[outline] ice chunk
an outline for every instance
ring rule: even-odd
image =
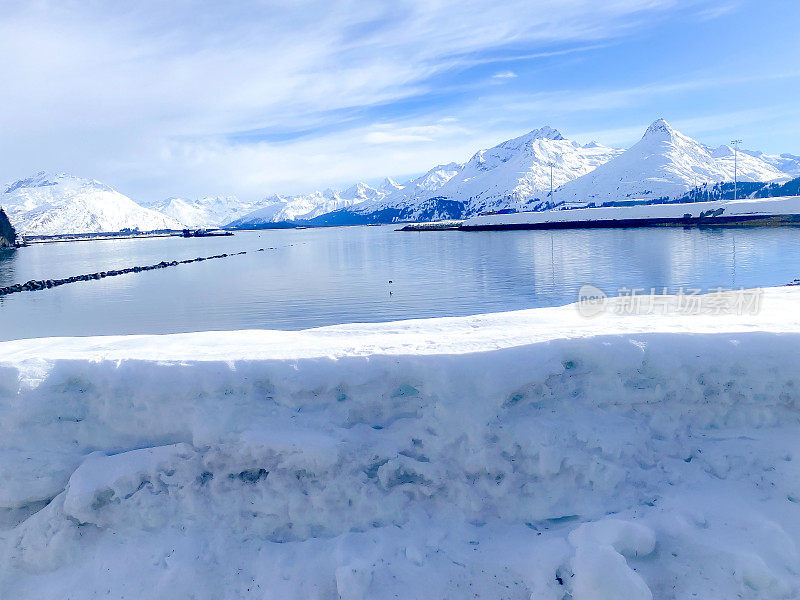
[[[611,545],[616,551],[629,558],[646,556],[652,553],[655,548],[655,535],[651,529],[639,523],[617,519],[606,519],[601,521],[592,522],[583,524],[569,533],[569,541],[577,548],[589,544]]]
[[[628,566],[624,557],[608,545],[587,544],[579,547],[573,560],[573,569],[572,594],[573,600],[652,600],[652,593],[642,578]]]

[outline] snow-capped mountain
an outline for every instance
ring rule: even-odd
[[[478,151],[458,173],[437,191],[437,195],[466,203],[470,213],[509,208],[517,208],[532,198],[545,196],[550,191],[552,163],[552,183],[554,189],[565,183],[589,172],[621,153],[621,150],[606,147],[594,142],[584,145],[566,139],[556,130],[546,126],[486,150]]]
[[[456,162],[443,165],[438,165],[420,177],[399,184],[387,176],[378,187],[372,187],[362,182],[350,187],[343,191],[327,190],[304,195],[290,196],[271,196],[266,199],[266,205],[230,223],[231,227],[246,227],[286,221],[319,222],[319,224],[330,224],[337,221],[328,222],[325,216],[345,211],[353,217],[342,222],[368,222],[364,215],[382,214],[387,210],[396,212],[397,206],[414,206],[432,197],[437,191],[464,166]]]
[[[283,196],[279,195],[268,196],[262,203],[261,207],[234,220],[230,225],[234,227],[262,225],[269,223],[288,221],[306,221],[324,214],[381,198],[387,194],[389,189],[396,189],[397,184],[387,179],[379,190],[364,183],[358,183],[342,191],[327,189],[323,191],[316,191],[306,195]]]
[[[648,127],[642,139],[628,150],[585,175],[564,184],[553,195],[554,201],[568,204],[593,202],[598,204],[611,201],[669,197],[677,197],[694,187],[734,179],[734,161],[733,150],[726,146],[712,149],[675,130],[663,119],[658,119]],[[790,178],[789,174],[778,169],[775,165],[753,153],[738,152],[738,180],[763,182]]]
[[[352,189],[339,193],[330,190],[302,196],[272,197],[268,206],[234,221],[233,226],[259,225],[280,221],[301,221],[313,224],[348,224],[462,218],[483,212],[502,210],[536,210],[563,203],[567,205],[630,199],[676,197],[695,186],[734,180],[734,150],[728,146],[708,147],[676,131],[662,118],[650,125],[641,140],[628,150],[613,149],[594,142],[584,145],[565,139],[558,130],[546,126],[476,153],[464,164],[452,163],[435,167],[422,176],[400,185],[388,178],[377,189],[361,184],[369,193],[354,194]],[[800,157],[788,154],[774,156],[742,149],[736,158],[739,181],[784,181],[800,173]],[[551,164],[554,194],[550,198]]]
[[[171,217],[188,227],[195,227],[204,228],[224,226],[237,218],[258,208],[260,203],[242,201],[235,196],[215,196],[192,200],[181,198],[170,198],[154,203],[146,204],[147,207]]]
[[[164,229],[181,229],[181,223],[159,212],[141,206],[126,196],[99,182],[63,174],[53,175],[41,172],[6,186],[0,196],[0,205],[5,209],[11,222],[19,233],[33,235],[54,235],[67,233],[110,232],[127,228],[148,231]]]
[[[545,197],[550,192],[552,164],[552,184],[554,188],[589,172],[622,152],[593,142],[585,145],[565,139],[556,129],[546,126],[490,148],[478,151],[464,166],[453,163],[436,168],[417,180],[421,184],[411,193],[406,192],[408,185],[398,193],[391,194],[375,203],[358,207],[354,210],[363,214],[379,210],[398,209],[404,219],[428,218],[433,207],[431,200],[435,198],[447,214],[436,214],[441,218],[467,216],[486,211],[514,208],[520,208],[532,199]],[[423,182],[434,181],[435,185],[426,187]]]
[[[365,213],[392,207],[409,206],[428,199],[434,195],[463,168],[464,164],[454,163],[450,163],[442,165],[438,165],[420,177],[412,179],[401,185],[387,177],[378,189],[380,195],[371,201],[357,206],[353,211]]]
[[[545,197],[551,189],[551,166],[553,188],[589,172],[622,152],[593,142],[585,145],[565,139],[557,130],[546,126],[476,153],[466,164],[452,163],[438,165],[423,175],[400,185],[388,178],[376,189],[360,184],[371,191],[354,197],[353,188],[339,194],[329,191],[294,197],[275,197],[271,205],[238,219],[231,226],[258,225],[285,220],[301,220],[319,224],[374,222],[391,222],[395,220],[425,220],[462,217],[485,211],[521,207],[534,198]],[[320,197],[342,199],[347,201],[324,203]]]

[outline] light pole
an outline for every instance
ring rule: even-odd
[[[742,141],[741,139],[735,139],[731,140],[731,144],[734,150],[734,200],[737,200],[738,195],[737,182],[738,175],[737,166],[737,158],[738,148]]]
[[[551,160],[550,162],[549,160],[548,165],[550,169],[550,196],[552,199],[553,189],[553,170],[554,164]]]

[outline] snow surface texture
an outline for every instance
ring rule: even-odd
[[[30,340],[0,343],[0,590],[8,598],[455,598],[588,599],[713,598],[791,598],[800,591],[800,410],[800,325],[797,289],[767,290],[760,315],[581,317],[574,306],[471,317],[329,327],[299,332],[216,332],[184,335]]]
[[[164,229],[181,229],[181,223],[156,211],[142,207],[126,196],[97,181],[83,179],[63,174],[54,175],[41,172],[34,176],[8,185],[0,196],[0,204],[6,211],[12,223],[19,233],[31,235],[54,235],[66,233],[87,233],[114,232],[126,228],[148,231]]]

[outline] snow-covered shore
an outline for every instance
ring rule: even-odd
[[[337,326],[297,332],[256,331],[14,341],[0,344],[0,589],[12,598],[523,598],[528,599],[785,598],[800,592],[800,343],[799,290],[784,288],[764,291],[759,314],[621,315],[611,308],[593,319],[581,316],[575,306],[458,318]]]
[[[796,223],[800,221],[800,196],[734,200],[714,200],[705,202],[652,204],[617,207],[599,207],[558,210],[479,215],[466,220],[461,224],[461,229],[556,228],[560,226],[583,227],[602,225],[616,227],[667,225],[698,225],[751,224],[770,225],[782,223]]]

